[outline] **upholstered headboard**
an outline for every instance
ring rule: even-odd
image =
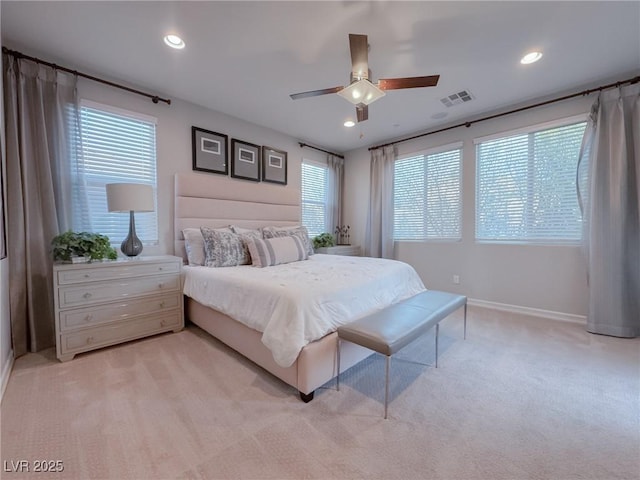
[[[182,231],[185,228],[198,228],[202,226],[217,228],[233,224],[245,228],[256,228],[269,225],[296,225],[301,223],[301,198],[298,190],[282,186],[238,180],[212,174],[194,173],[175,173],[174,232],[174,254],[187,260]]]

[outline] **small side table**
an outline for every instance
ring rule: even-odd
[[[353,256],[360,256],[360,246],[356,245],[339,245],[331,247],[324,247],[316,249],[316,253],[328,254],[332,255]]]

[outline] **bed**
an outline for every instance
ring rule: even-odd
[[[249,266],[213,268],[203,267],[185,267],[185,311],[188,319],[213,336],[297,390],[304,402],[312,401],[315,390],[335,377],[337,373],[337,335],[331,322],[325,322],[321,337],[315,340],[299,339],[300,344],[286,350],[285,354],[276,354],[273,343],[265,340],[265,329],[244,318],[244,311],[231,308],[235,302],[215,303],[200,295],[199,285],[243,277],[243,289],[249,276],[277,276],[284,287],[287,280],[292,289],[299,281],[290,270],[314,271],[329,266],[335,271],[337,262],[362,262],[365,278],[373,268],[381,269],[372,263],[383,261],[379,259],[357,259],[353,257],[332,257],[324,255],[313,255],[310,259],[291,264],[292,268],[269,267],[261,269]],[[175,177],[175,209],[174,222],[175,254],[186,259],[183,229],[203,227],[220,228],[231,225],[251,229],[273,225],[290,226],[300,225],[301,212],[299,191],[288,187],[228,180],[228,178],[196,173],[178,173]],[[340,370],[344,371],[371,354],[370,350],[349,343],[342,346]],[[394,303],[424,288],[419,280],[412,282],[410,292],[385,291],[388,287],[379,286],[381,294],[380,302]],[[338,317],[354,316],[353,321],[366,307],[338,315]],[[218,292],[232,292],[235,284],[225,287],[218,282]],[[256,298],[265,305],[269,304],[269,297],[260,298],[256,292]],[[321,299],[318,303],[324,307],[329,302]],[[337,307],[329,305],[330,312],[334,312]],[[287,324],[288,318],[281,318],[283,324]],[[218,275],[216,280],[206,275]],[[301,295],[304,289],[291,296]]]

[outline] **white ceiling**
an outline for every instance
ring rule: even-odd
[[[288,134],[303,141],[342,152],[371,145],[549,95],[640,72],[640,2],[404,2],[388,1],[366,2],[337,1],[317,2],[21,2],[1,1],[2,44],[86,72],[136,85],[161,96],[190,101]],[[369,120],[347,130],[342,122],[355,116],[355,107],[336,94],[292,101],[288,94],[349,84],[350,69],[348,33],[367,34],[370,46],[369,63],[374,79],[441,74],[438,87],[392,91],[369,107]],[[476,97],[472,102],[451,108],[444,107],[439,98],[467,89]],[[168,49],[161,40],[166,33],[178,33],[188,45],[182,51]],[[535,48],[545,53],[541,61],[530,66],[520,65],[519,58]],[[436,121],[432,117],[444,113],[448,116]]]

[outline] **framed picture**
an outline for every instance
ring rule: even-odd
[[[254,144],[235,139],[232,139],[231,144],[232,153],[231,172],[231,176],[235,178],[240,178],[260,182],[260,147]]]
[[[228,175],[227,135],[207,130],[192,126],[192,141],[193,163],[193,170],[222,174]]]
[[[287,185],[287,152],[275,149],[267,146],[262,146],[262,181]]]

